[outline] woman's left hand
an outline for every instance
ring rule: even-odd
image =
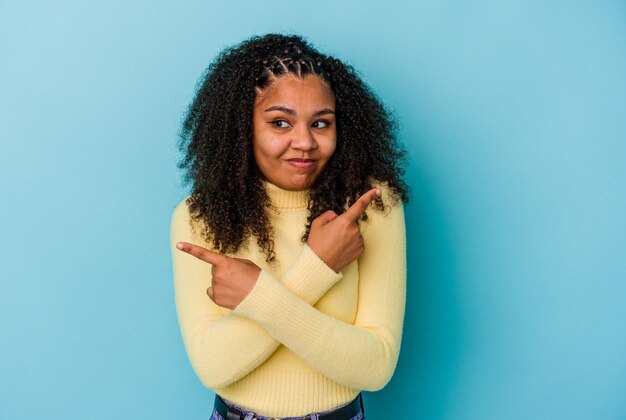
[[[176,248],[212,265],[211,271],[212,277],[211,281],[212,286],[208,288],[206,292],[210,299],[218,305],[229,309],[233,309],[245,298],[255,285],[261,269],[251,261],[243,259],[228,257],[211,251],[199,246],[185,242],[177,242]]]

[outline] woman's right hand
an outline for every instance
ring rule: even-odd
[[[307,242],[310,248],[332,269],[336,272],[340,271],[346,266],[361,256],[364,250],[364,244],[357,221],[373,200],[381,194],[380,189],[374,188],[364,194],[345,212],[339,216],[334,212],[329,210],[313,220]]]

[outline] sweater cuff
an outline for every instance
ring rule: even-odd
[[[333,270],[305,243],[298,256],[290,268],[286,271],[281,280],[283,285],[293,293],[310,304],[314,304],[335,284],[344,276],[341,272],[338,273]]]
[[[232,313],[241,316],[252,319],[265,318],[271,312],[271,308],[276,306],[280,299],[281,294],[290,292],[283,287],[268,271],[262,268],[255,284],[246,297],[233,309]]]
[[[264,327],[271,335],[283,344],[288,343],[296,343],[306,349],[311,349],[315,347],[315,343],[320,341],[325,329],[320,327],[320,323],[310,319],[312,310],[319,315],[323,314],[314,310],[311,305],[296,296],[287,289],[274,277],[266,270],[262,269],[255,285],[246,297],[233,309],[232,313],[252,320]]]

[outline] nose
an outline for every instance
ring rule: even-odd
[[[302,150],[310,150],[314,149],[318,147],[318,145],[311,128],[304,124],[298,129],[293,131],[293,137],[291,141],[291,147],[295,149]]]

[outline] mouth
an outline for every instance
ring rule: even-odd
[[[297,168],[301,168],[305,169],[314,166],[314,165],[316,161],[315,159],[306,159],[294,158],[292,159],[287,159],[288,164]]]

